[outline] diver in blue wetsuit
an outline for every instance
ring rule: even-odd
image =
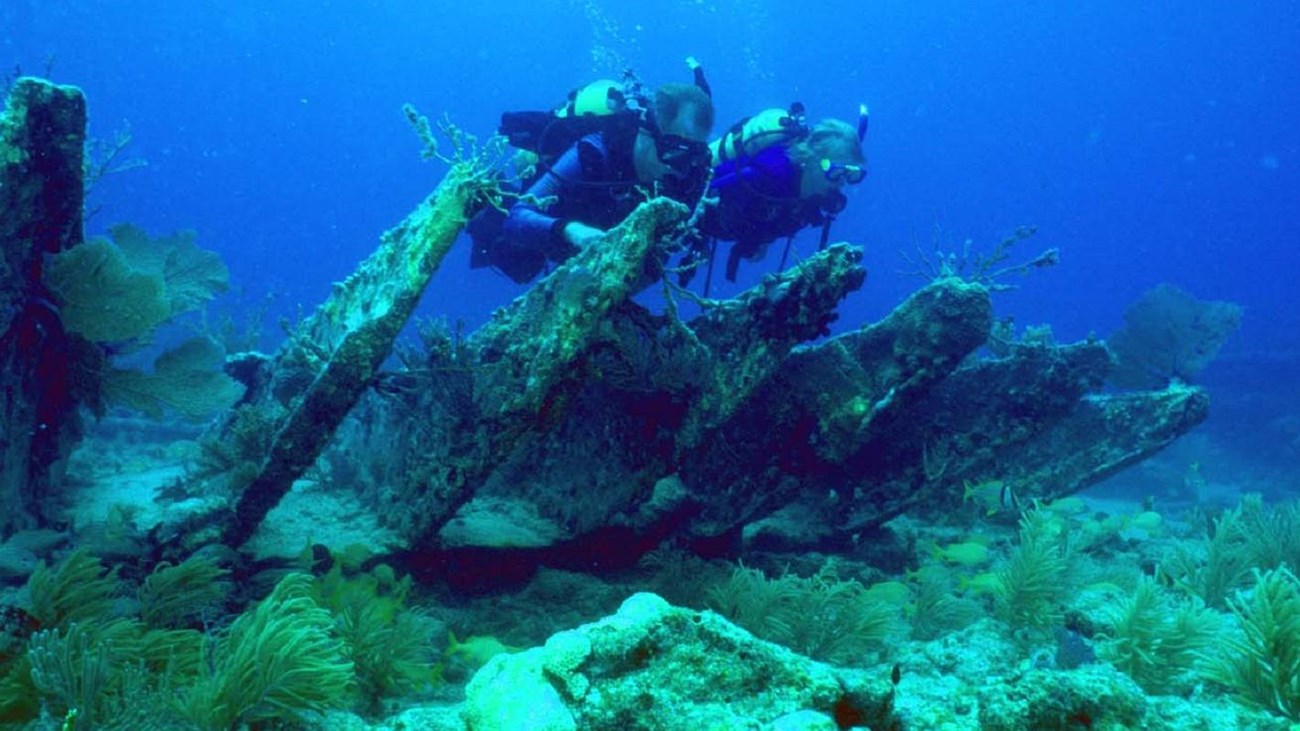
[[[538,120],[503,117],[503,132],[516,147],[542,151],[539,175],[527,181],[521,197],[509,210],[496,235],[491,235],[488,225],[470,226],[476,242],[471,265],[495,267],[517,282],[527,282],[545,269],[548,262],[562,262],[582,247],[598,241],[607,229],[620,223],[645,197],[644,191],[656,186],[659,192],[693,206],[703,193],[711,161],[707,139],[713,123],[713,104],[701,87],[684,84],[667,84],[657,89],[652,99],[625,91],[626,87],[614,82],[598,82],[575,92],[567,108]],[[548,162],[544,151],[553,146],[547,136],[562,139],[574,129],[590,130]]]
[[[804,227],[822,227],[822,246],[826,245],[830,224],[847,203],[841,188],[861,182],[866,174],[863,145],[868,119],[865,106],[861,107],[858,127],[836,119],[826,119],[809,128],[805,123],[802,106],[795,104],[789,110],[769,109],[735,124],[722,138],[710,144],[714,167],[709,195],[717,201],[706,208],[697,226],[703,237],[687,257],[683,271],[683,283],[688,282],[696,263],[707,256],[711,263],[718,241],[733,241],[726,263],[726,278],[734,282],[740,259],[757,260],[764,255],[769,245],[777,239],[790,239]]]

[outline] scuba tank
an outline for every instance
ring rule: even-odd
[[[522,193],[559,158],[583,137],[602,131],[609,138],[625,141],[629,148],[643,122],[648,103],[641,85],[629,72],[624,81],[599,79],[570,91],[565,100],[551,110],[508,111],[502,113],[498,131],[516,151],[515,162],[516,179],[501,183],[516,193]],[[472,218],[466,228],[471,238],[471,268],[494,267],[518,283],[528,282],[547,266],[546,252],[519,250],[503,229],[507,212],[489,205]]]
[[[570,92],[565,103],[554,110],[554,115],[558,118],[581,116],[603,116],[627,110],[628,106],[623,83],[608,79],[601,79],[589,83]]]
[[[571,91],[564,102],[551,111],[510,111],[502,113],[498,133],[506,137],[511,147],[536,154],[544,165],[551,162],[582,137],[603,130],[609,125],[611,117],[622,115],[635,115],[639,121],[647,105],[639,83],[632,79],[621,82],[609,79],[599,79]]]
[[[724,162],[752,156],[776,144],[787,144],[806,136],[808,132],[803,105],[797,102],[787,109],[770,108],[737,122],[722,137],[710,144],[713,166],[717,166]]]

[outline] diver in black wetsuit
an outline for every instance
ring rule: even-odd
[[[528,282],[547,267],[547,262],[562,262],[582,247],[598,241],[607,229],[620,223],[645,197],[636,190],[657,184],[659,192],[693,207],[701,195],[709,172],[710,154],[706,141],[713,123],[713,104],[701,87],[684,84],[668,84],[659,88],[651,99],[624,91],[626,85],[602,81],[576,91],[563,113],[544,118],[542,124],[563,128],[584,125],[591,129],[549,163],[542,163],[539,175],[527,181],[521,196],[495,230],[491,226],[491,215],[469,226],[476,243],[471,265],[495,267],[519,283]],[[516,147],[547,148],[545,125],[535,136]],[[515,141],[534,133],[512,130],[509,115],[503,116],[503,133]],[[520,127],[538,126],[535,121]]]

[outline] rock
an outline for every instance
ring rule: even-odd
[[[473,500],[464,506],[454,519],[447,524],[442,533],[443,547],[477,546],[491,548],[535,548],[549,546],[564,536],[562,528],[539,514],[535,504],[525,501],[502,498],[484,497]]]
[[[48,557],[57,549],[65,545],[70,540],[70,535],[65,532],[46,529],[20,531],[12,535],[5,543],[6,548],[18,548],[42,557]]]
[[[558,690],[544,674],[545,652],[544,648],[535,648],[518,655],[497,655],[473,677],[466,690],[467,698],[463,714],[467,727],[473,731],[506,731],[512,729],[535,729],[539,731],[574,731],[577,727],[576,719]]]
[[[32,551],[7,543],[0,546],[0,582],[24,583],[35,569],[39,561],[37,557]]]
[[[788,714],[778,719],[768,726],[768,731],[838,731],[838,727],[833,718],[825,714],[812,711],[805,710]]]
[[[520,729],[736,729],[831,729],[856,725],[885,730],[893,725],[893,689],[887,677],[875,679],[859,671],[843,670],[805,658],[787,649],[758,639],[715,614],[674,607],[655,594],[641,593],[628,598],[613,616],[553,635],[543,646],[519,654],[495,656],[468,684],[464,716],[471,731],[502,731]]]

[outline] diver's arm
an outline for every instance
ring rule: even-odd
[[[580,179],[582,173],[576,146],[566,151],[547,172],[538,179],[511,208],[504,224],[504,230],[515,242],[517,247],[539,251],[552,252],[559,245],[567,244],[564,229],[570,221],[549,215],[540,208],[539,201],[561,197],[565,192],[566,180]]]
[[[575,220],[570,220],[565,222],[561,232],[565,241],[581,249],[603,238],[606,232],[603,230]]]
[[[686,64],[692,72],[695,86],[699,88],[711,99],[712,95],[710,86],[706,78],[701,64],[692,56],[686,57]]]

